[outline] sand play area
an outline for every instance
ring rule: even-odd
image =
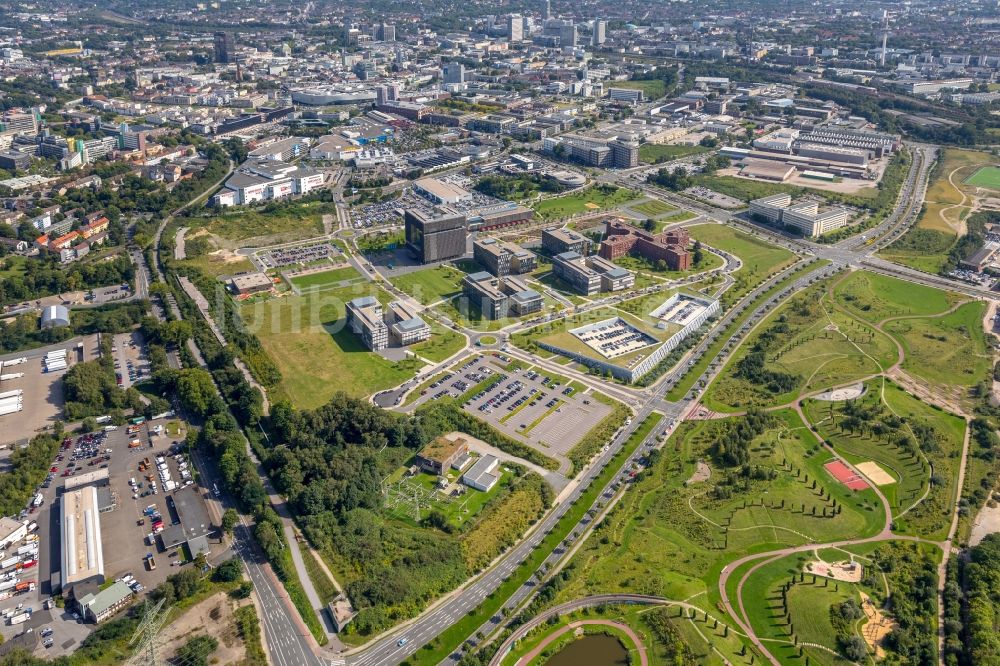
[[[882,613],[881,609],[876,606],[867,594],[861,592],[862,605],[867,621],[862,628],[862,636],[870,648],[874,650],[877,659],[884,657],[885,653],[881,646],[881,641],[899,625],[894,620]]]
[[[895,478],[879,466],[876,462],[868,461],[856,465],[856,468],[876,486],[883,486],[895,483]]]

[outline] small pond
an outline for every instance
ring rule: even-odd
[[[626,650],[617,638],[601,634],[586,636],[574,641],[546,662],[546,666],[627,666],[628,662]]]

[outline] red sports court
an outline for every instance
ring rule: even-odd
[[[843,462],[839,460],[835,460],[824,465],[828,472],[836,479],[852,490],[862,490],[867,488],[868,484],[864,478],[859,474],[855,472]]]

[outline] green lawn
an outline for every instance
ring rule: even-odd
[[[986,304],[980,300],[966,304],[944,317],[915,319],[905,319],[889,322],[885,329],[902,343],[906,354],[903,366],[910,374],[936,384],[971,387],[986,379],[992,368],[992,355],[988,352],[982,322]]]
[[[876,535],[885,519],[872,491],[854,493],[822,476],[822,465],[830,459],[793,411],[775,413],[775,425],[751,442],[749,464],[776,471],[771,480],[740,479],[736,492],[726,493],[726,478],[738,474],[736,469],[716,463],[711,452],[723,422],[717,421],[684,422],[666,444],[655,468],[641,476],[597,536],[587,541],[574,557],[575,575],[558,593],[557,602],[621,590],[687,600],[716,614],[717,582],[721,567],[749,552],[820,540]],[[688,483],[699,460],[707,464],[712,474],[707,481]],[[842,508],[838,515],[823,518],[821,508],[835,499]]]
[[[636,191],[625,188],[616,188],[612,186],[594,186],[581,191],[547,199],[537,202],[532,206],[540,218],[544,220],[553,220],[614,207],[635,199],[639,196]]]
[[[502,473],[499,481],[490,491],[484,492],[463,486],[464,492],[461,496],[448,495],[440,491],[437,486],[438,476],[422,472],[412,477],[406,476],[407,467],[400,467],[387,479],[387,483],[397,486],[405,492],[409,489],[420,494],[427,499],[427,503],[421,506],[421,518],[426,517],[431,510],[441,512],[455,528],[460,528],[479,514],[487,505],[504,492],[511,484],[514,479],[511,473]],[[392,508],[387,508],[386,513],[394,519],[419,527],[419,522],[415,518],[411,504],[400,504]],[[450,472],[451,481],[457,482],[460,475],[454,472]]]
[[[312,273],[305,275],[291,278],[292,284],[304,292],[309,291],[320,291],[330,287],[337,288],[343,286],[341,283],[361,278],[361,275],[352,267],[348,266],[321,272]]]
[[[652,199],[639,204],[630,205],[629,208],[634,211],[645,215],[649,218],[655,218],[669,212],[676,211],[677,207],[659,200]]]
[[[855,402],[868,416],[863,419],[866,423],[890,424],[882,435],[858,426],[853,429],[844,404],[809,400],[803,402],[803,409],[808,419],[828,442],[844,457],[852,463],[874,461],[895,479],[895,483],[884,485],[881,489],[892,509],[897,531],[936,539],[945,537],[950,521],[957,480],[957,461],[954,457],[960,449],[964,438],[965,423],[963,419],[927,405],[892,383],[875,380],[867,383],[867,394]],[[928,463],[933,466],[936,483],[930,484],[931,471]],[[897,428],[892,426],[894,418],[902,418]],[[912,446],[913,441],[918,443],[918,449]]]
[[[724,260],[717,255],[709,252],[703,252],[701,262],[684,271],[658,270],[655,263],[643,257],[628,255],[615,259],[614,263],[622,267],[639,273],[646,272],[662,278],[674,280],[698,273],[706,272],[723,266]],[[643,285],[639,284],[637,275],[636,289],[641,289]]]
[[[686,156],[707,152],[711,149],[698,145],[670,144],[657,144],[645,143],[640,146],[639,158],[642,163],[651,164],[658,164],[674,160]]]
[[[943,312],[956,303],[960,301],[962,297],[956,294],[883,275],[862,271],[855,271],[837,284],[834,291],[836,303],[852,314],[873,323],[879,323],[890,317],[918,315],[931,315]]]
[[[819,577],[813,582],[812,574],[806,574],[801,582],[797,575],[812,558],[807,553],[779,559],[760,568],[748,580],[742,592],[752,626],[759,636],[769,640],[768,647],[781,663],[804,663],[799,656],[799,649],[794,644],[793,634],[802,643],[823,645],[836,650],[836,634],[830,619],[830,606],[852,598],[861,603],[854,584],[833,582]],[[809,647],[804,650],[811,664],[826,666],[845,666],[852,663],[844,658],[821,649]],[[782,606],[780,592],[782,586],[794,577],[795,582],[786,594],[786,606]],[[845,553],[841,553],[841,559],[849,559]]]
[[[615,81],[607,84],[607,87],[622,88],[636,90],[642,90],[643,94],[647,101],[652,101],[663,97],[666,93],[665,81],[659,79],[651,80],[637,80]]]
[[[221,254],[206,253],[200,256],[190,258],[177,262],[182,266],[190,266],[195,268],[207,275],[216,278],[221,276],[256,270],[254,265],[248,258],[240,258],[234,261]]]
[[[716,192],[741,200],[748,202],[753,199],[760,198],[780,193],[788,193],[794,196],[805,189],[797,186],[747,179],[734,176],[700,175],[695,177],[696,184],[710,189]]]
[[[6,257],[0,258],[0,279],[4,280],[24,275],[24,268],[27,258],[15,255],[11,255]]]
[[[432,330],[432,335],[428,340],[411,345],[406,348],[418,355],[435,363],[443,361],[462,349],[466,343],[466,339],[459,333],[449,328],[443,326],[425,317]]]
[[[967,184],[994,190],[1000,190],[1000,168],[993,166],[988,166],[979,169],[965,181]]]
[[[272,400],[288,398],[300,409],[315,408],[326,403],[335,392],[344,391],[355,396],[363,396],[397,385],[411,376],[419,365],[416,361],[391,362],[368,350],[357,336],[345,326],[345,305],[348,300],[362,295],[374,295],[386,305],[392,297],[374,284],[364,283],[345,288],[245,303],[239,311],[249,330],[257,335],[266,351],[277,364],[283,379],[272,396]]]
[[[778,292],[803,273],[815,271],[829,263],[825,259],[806,266],[802,266],[791,272],[776,284],[760,295],[738,316],[729,325],[716,339],[709,347],[694,366],[690,367],[684,377],[667,393],[667,399],[675,401],[681,399],[694,385],[695,380],[702,375],[709,365],[721,352],[735,331],[741,327],[753,312],[755,304],[763,302]]]
[[[391,281],[397,288],[411,296],[421,303],[426,305],[458,295],[462,292],[461,282],[465,275],[463,271],[447,265],[441,265],[437,267],[421,269],[394,277]]]
[[[733,303],[741,296],[751,290],[768,276],[774,274],[795,261],[796,256],[789,250],[772,245],[756,237],[720,224],[705,224],[690,227],[691,237],[709,246],[730,252],[740,258],[743,263],[742,267],[734,273],[735,284],[723,295],[724,303]]]

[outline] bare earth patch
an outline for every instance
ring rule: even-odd
[[[245,648],[236,628],[234,613],[239,606],[251,603],[248,599],[242,604],[236,602],[223,592],[219,592],[192,607],[177,619],[163,629],[160,636],[161,654],[171,656],[190,639],[197,635],[206,634],[217,639],[219,646],[212,656],[212,663],[230,664],[242,661],[245,657]]]
[[[686,486],[707,481],[711,476],[711,469],[707,464],[700,460],[697,463],[696,470],[692,475],[685,483]]]

